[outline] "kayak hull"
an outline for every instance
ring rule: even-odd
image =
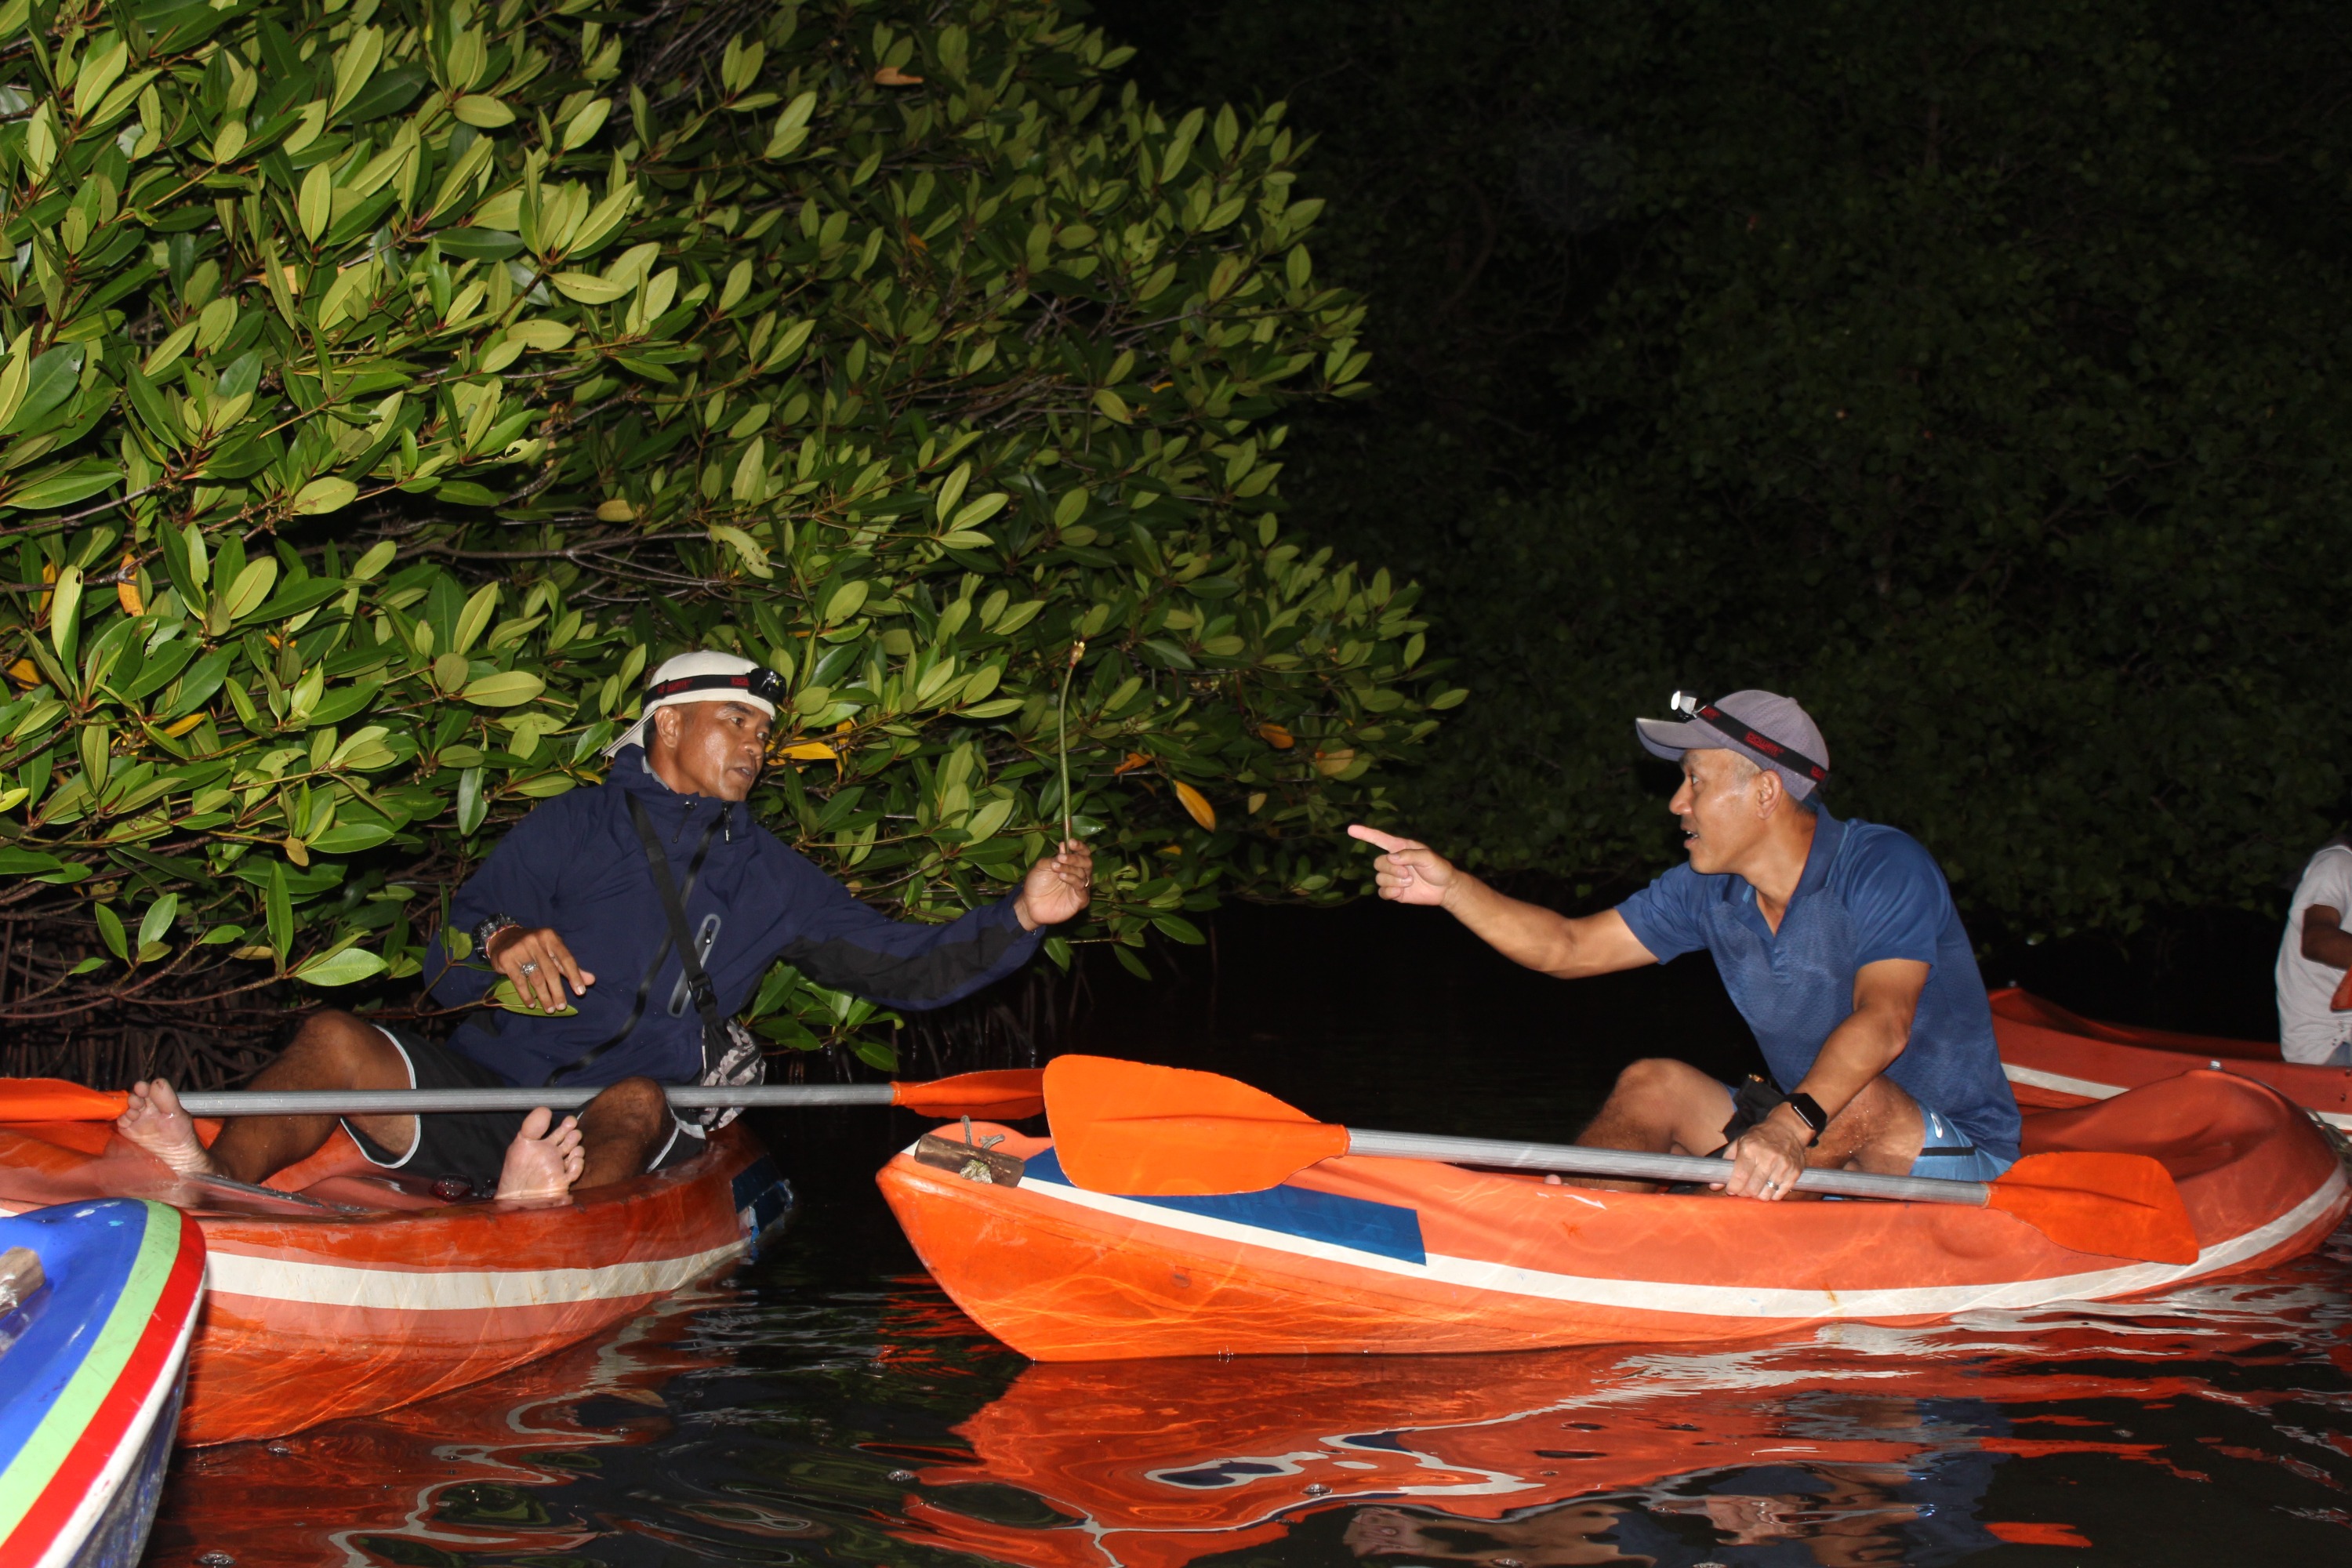
[[[2259,1085],[2207,1071],[2084,1109],[2029,1118],[2028,1150],[2104,1149],[2152,1153],[2171,1168],[2201,1243],[2196,1262],[2166,1266],[2069,1251],[2003,1212],[1940,1205],[1752,1202],[1719,1196],[1602,1192],[1423,1162],[1344,1157],[1318,1163],[1269,1192],[1223,1198],[1138,1198],[1083,1192],[1064,1180],[1048,1142],[1011,1134],[996,1147],[1028,1162],[1018,1186],[993,1186],[897,1155],[877,1179],[930,1274],[970,1317],[1012,1347],[1040,1362],[1238,1354],[1472,1352],[1616,1342],[1685,1342],[1781,1333],[1835,1320],[1909,1324],[1975,1310],[2129,1296],[2284,1260],[2318,1245],[2352,1201],[2333,1151],[2298,1111]]]
[[[2339,1131],[2352,1132],[2352,1068],[2285,1062],[2275,1045],[2122,1026],[2084,1018],[2021,989],[2008,988],[1990,994],[1996,1037],[2005,1074],[2021,1106],[2031,1108],[2067,1108],[2099,1100],[2195,1068],[2233,1074],[2266,1085]]]
[[[45,1208],[0,1221],[0,1248],[26,1247],[39,1258],[46,1282],[19,1310],[0,1317],[6,1383],[0,1398],[0,1563],[10,1568],[129,1568],[139,1561],[157,1507],[181,1405],[186,1363],[202,1300],[205,1247],[199,1228],[163,1204],[117,1200]]]
[[[792,1193],[750,1133],[737,1126],[714,1136],[709,1150],[687,1163],[541,1206],[488,1202],[438,1203],[355,1174],[335,1147],[273,1183],[352,1211],[256,1200],[195,1212],[209,1250],[207,1306],[192,1352],[181,1441],[198,1446],[289,1433],[337,1417],[384,1411],[494,1375],[625,1321],[667,1294],[742,1261],[792,1209]],[[9,1191],[71,1182],[124,1185],[131,1162],[118,1146],[93,1153],[63,1150],[22,1127],[0,1129],[0,1205]]]

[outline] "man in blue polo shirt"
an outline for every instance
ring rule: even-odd
[[[1620,971],[1706,948],[1732,998],[1755,1032],[1776,1088],[1735,1104],[1735,1090],[1681,1061],[1635,1061],[1579,1141],[1588,1146],[1695,1154],[1723,1153],[1734,1163],[1727,1192],[1777,1201],[1805,1164],[1985,1181],[2018,1158],[2021,1118],[2000,1066],[1985,990],[1948,885],[1927,850],[1896,828],[1832,817],[1815,796],[1828,774],[1828,751],[1813,721],[1792,699],[1750,689],[1704,704],[1676,693],[1677,720],[1636,721],[1644,748],[1682,766],[1683,781],[1669,805],[1683,825],[1688,858],[1612,910],[1578,920],[1504,896],[1418,843],[1358,826],[1349,831],[1387,851],[1374,862],[1381,895],[1394,901],[1444,907],[1514,962],[1565,979]]]

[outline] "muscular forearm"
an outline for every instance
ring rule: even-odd
[[[1564,979],[1601,972],[1603,966],[1592,960],[1581,929],[1587,922],[1569,919],[1553,910],[1504,895],[1469,874],[1458,872],[1454,883],[1447,889],[1443,906],[1498,952],[1524,966]]]
[[[1831,1034],[1802,1081],[1791,1090],[1809,1094],[1828,1116],[1833,1118],[1900,1056],[1907,1042],[1910,1017],[1887,1008],[1870,1008],[1854,1012]]]

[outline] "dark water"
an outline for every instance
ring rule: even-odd
[[[803,1219],[772,1257],[613,1336],[473,1390],[385,1416],[181,1457],[149,1561],[177,1565],[215,1551],[247,1564],[1013,1563],[1055,1568],[1650,1563],[1675,1565],[2341,1563],[2352,1545],[2352,1230],[2294,1267],[2125,1306],[1979,1315],[1927,1330],[1841,1327],[1801,1339],[1661,1352],[1637,1347],[1498,1356],[1030,1365],[976,1330],[919,1273],[870,1177],[919,1127],[867,1111],[778,1116],[762,1129],[804,1197]],[[1664,1050],[1736,1074],[1753,1049],[1702,968],[1559,986],[1494,965],[1405,910],[1242,916],[1221,926],[1219,960],[1174,984],[1107,991],[1088,1024],[1087,1047],[1237,1072],[1334,1121],[1502,1136],[1560,1134],[1588,1112],[1624,1059]]]

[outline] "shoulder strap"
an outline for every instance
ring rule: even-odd
[[[689,864],[682,895],[672,888],[668,867],[640,803],[633,795],[627,803],[641,840],[647,845],[656,889],[665,904],[668,928],[640,982],[629,1015],[614,1034],[548,1076],[548,1086],[569,1074],[578,1073],[627,1039],[644,1016],[657,977],[672,948],[683,941],[683,899],[691,895],[718,830],[717,819],[704,832]],[[690,942],[683,942],[692,973],[701,973],[701,966]]]
[[[628,801],[631,816],[642,844],[668,925],[670,942],[679,953],[689,993],[703,1020],[707,1047],[724,1028],[716,1005],[715,990],[690,937],[681,898],[653,826],[637,797],[632,795]],[[722,805],[719,816],[707,831],[698,850],[697,868],[727,809]]]

